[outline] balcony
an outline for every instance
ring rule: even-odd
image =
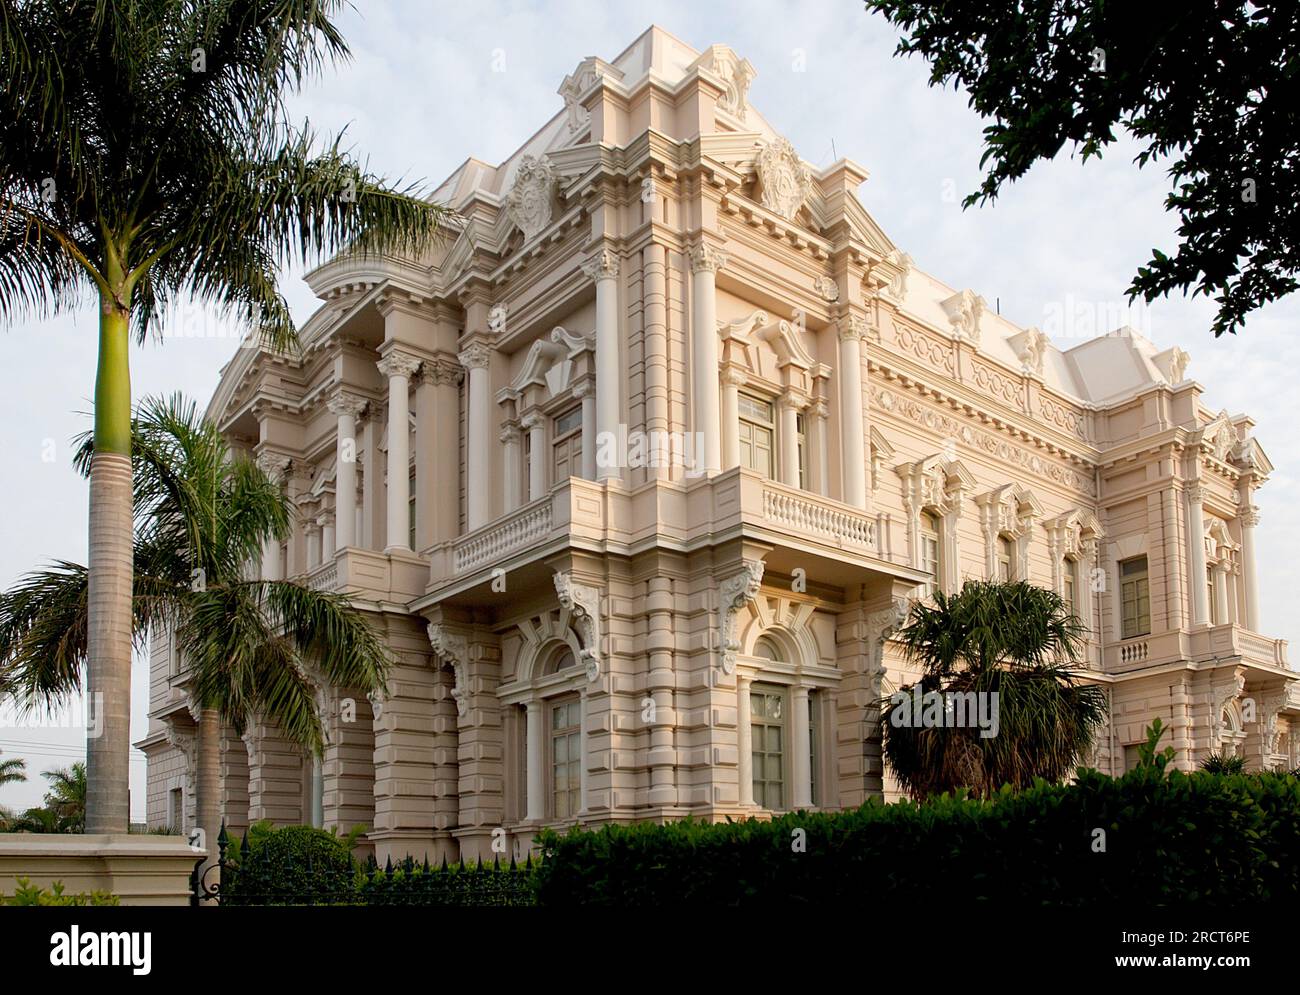
[[[1108,645],[1105,650],[1106,669],[1114,674],[1189,660],[1200,662],[1238,658],[1244,664],[1287,670],[1293,669],[1287,660],[1287,641],[1261,635],[1236,624],[1225,624],[1188,630],[1179,630],[1137,637]]]
[[[350,594],[362,602],[405,605],[424,592],[428,576],[424,557],[409,553],[387,554],[381,551],[350,547],[336,552],[334,556],[307,573],[302,579],[305,585],[317,590]]]
[[[752,471],[736,468],[711,478],[676,482],[651,482],[629,490],[619,482],[600,483],[572,477],[552,488],[547,494],[472,532],[430,549],[431,593],[480,584],[492,569],[511,569],[567,548],[626,555],[657,545],[685,552],[738,538],[770,543],[775,549],[768,566],[780,569],[783,555],[818,571],[818,576],[832,583],[860,578],[865,567],[917,580],[922,576],[894,561],[890,550],[888,516],[871,514],[828,498],[769,480]]]

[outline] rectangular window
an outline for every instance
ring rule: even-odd
[[[580,806],[581,772],[581,703],[578,698],[557,703],[552,707],[551,760],[553,817],[558,821],[576,816]]]
[[[1004,582],[1009,582],[1014,578],[1012,549],[1010,541],[1004,537],[999,537],[997,541],[997,580]]]
[[[582,476],[582,448],[583,444],[581,410],[579,405],[554,418],[552,435],[553,441],[553,484],[567,479],[571,476]]]
[[[1070,615],[1078,615],[1076,596],[1076,562],[1067,556],[1062,562],[1062,596]]]
[[[754,687],[751,691],[752,775],[754,801],[759,807],[770,810],[784,809],[785,767],[785,694],[779,690]]]
[[[938,589],[940,568],[940,549],[938,524],[933,516],[923,513],[920,520],[920,569],[930,575],[930,581],[924,585],[924,596],[928,597]]]
[[[806,422],[805,415],[801,412],[796,414],[796,441],[798,457],[798,485],[800,489],[808,489],[808,452],[806,432]]]
[[[171,788],[168,794],[168,827],[174,834],[183,834],[185,830],[183,823],[184,815],[183,788]]]
[[[1119,563],[1121,606],[1121,637],[1125,639],[1149,633],[1151,628],[1147,556],[1140,556]]]
[[[771,479],[774,473],[774,416],[772,404],[747,394],[740,394],[738,399],[739,417],[740,464],[744,467],[754,470]]]
[[[820,698],[816,691],[810,691],[808,696],[809,718],[808,724],[809,734],[810,799],[813,806],[819,804],[818,793],[818,765],[819,759],[817,750],[818,734],[818,714]]]
[[[418,550],[416,543],[416,509],[417,505],[416,498],[416,471],[413,465],[409,474],[408,508],[408,544],[413,551]]]
[[[1215,576],[1215,569],[1213,565],[1207,567],[1207,589],[1209,621],[1211,625],[1218,625],[1225,621],[1217,617],[1217,588]]]

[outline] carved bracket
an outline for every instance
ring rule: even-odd
[[[556,572],[554,578],[559,604],[568,610],[582,638],[583,645],[581,656],[589,683],[597,681],[600,676],[600,591],[596,588],[575,582],[570,573]]]
[[[737,634],[737,614],[746,604],[758,595],[764,570],[764,563],[759,560],[744,560],[741,571],[721,580],[719,584],[719,604],[722,654],[721,663],[724,672],[730,674],[734,672],[740,646]]]
[[[452,693],[459,716],[466,716],[468,709],[468,644],[464,636],[450,631],[440,623],[428,623],[427,631],[435,656],[445,664],[452,667],[455,677],[455,683]]]

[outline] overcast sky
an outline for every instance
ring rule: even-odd
[[[884,20],[849,2],[645,2],[638,4],[367,2],[341,19],[354,56],[302,94],[296,107],[320,131],[347,129],[347,141],[376,172],[437,183],[468,156],[499,163],[563,105],[556,88],[581,59],[594,54],[610,61],[653,22],[696,48],[727,43],[757,69],[748,99],[814,165],[850,156],[871,172],[859,195],[881,226],[922,267],[953,287],[975,289],[1016,323],[1049,328],[1055,315],[1077,312],[1076,334],[1088,334],[1087,316],[1123,310],[1123,290],[1153,248],[1172,249],[1174,224],[1161,208],[1168,182],[1161,171],[1133,167],[1134,146],[1121,145],[1085,168],[1067,155],[1036,167],[992,206],[962,211],[958,201],[978,184],[982,125],[960,92],[930,89],[925,62],[893,57],[896,34]],[[0,583],[8,585],[26,570],[56,557],[85,562],[87,485],[71,470],[69,438],[87,428],[97,351],[95,313],[89,308],[49,322],[21,321],[0,333],[0,448],[7,470],[0,519]],[[1278,469],[1257,499],[1262,511],[1259,572],[1263,627],[1268,635],[1291,638],[1299,628],[1285,601],[1297,580],[1297,527],[1284,510],[1296,499],[1295,471],[1300,454],[1291,371],[1297,369],[1299,298],[1258,311],[1238,337],[1217,342],[1208,333],[1213,305],[1180,298],[1156,303],[1140,316],[1141,328],[1162,348],[1180,344],[1193,358],[1187,374],[1207,385],[1210,406],[1253,415],[1260,440]],[[230,338],[185,336],[203,322],[181,321],[166,340],[133,351],[134,394],[182,391],[206,403],[235,347]],[[2,756],[27,758],[30,782],[0,788],[0,805],[18,809],[39,803],[46,785],[39,772],[84,756],[84,728],[18,728],[0,726]],[[146,732],[147,668],[136,660],[133,741]],[[285,273],[285,288],[301,322],[314,305],[296,267]],[[132,814],[144,818],[144,757],[132,754]]]

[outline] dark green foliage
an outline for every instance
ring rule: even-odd
[[[1245,770],[1245,758],[1238,756],[1225,756],[1213,754],[1200,762],[1199,767],[1202,771],[1213,774],[1242,774]]]
[[[1300,184],[1295,166],[1300,136],[1295,113],[1300,104],[1300,4],[1233,0],[1162,0],[1142,5],[1071,0],[983,0],[979,3],[918,3],[907,0],[867,0],[867,9],[881,13],[902,31],[898,54],[920,54],[931,66],[931,84],[962,86],[973,109],[986,119],[983,183],[966,201],[967,205],[995,198],[1004,185],[1068,147],[1085,159],[1100,155],[1126,131],[1141,145],[1137,165],[1167,169],[1171,183],[1165,209],[1178,215],[1178,248],[1172,256],[1153,248],[1151,262],[1139,269],[1127,292],[1151,300],[1176,290],[1213,295],[1219,305],[1213,333],[1235,332],[1252,310],[1296,290],[1300,258]]]
[[[597,832],[543,833],[537,900],[543,905],[673,906],[790,905],[892,908],[925,906],[932,910],[986,903],[1067,907],[1285,904],[1300,901],[1300,782],[1284,774],[1189,775],[1143,766],[1118,779],[1085,770],[1072,785],[1037,784],[1023,792],[1002,791],[987,801],[945,795],[923,803],[871,804],[845,813],[794,813],[772,820],[707,825],[693,822],[606,828]],[[805,832],[805,852],[795,852],[796,830]],[[1104,831],[1104,852],[1096,852],[1099,830]]]
[[[887,696],[880,703],[882,747],[885,760],[904,788],[916,799],[963,788],[985,797],[1006,784],[1025,789],[1038,778],[1059,782],[1072,772],[1106,718],[1106,699],[1100,687],[1078,682],[1072,667],[1081,654],[1083,630],[1058,593],[1023,582],[968,581],[957,594],[935,593],[932,603],[914,603],[906,626],[896,635],[910,661],[921,666],[920,691],[978,697],[987,703],[997,696],[997,728],[985,731],[973,723],[926,727],[917,723],[910,703]]]
[[[354,865],[346,842],[327,831],[304,826],[286,826],[257,836],[236,847],[232,846],[222,884],[221,901],[222,905],[325,904],[346,904],[353,899]]]
[[[380,905],[481,907],[534,905],[535,864],[529,859],[523,867],[476,864],[431,869],[426,858],[422,865],[409,855],[396,863],[389,857],[381,870],[370,857],[363,866],[350,857],[351,836],[342,839],[327,831],[303,826],[271,828],[265,822],[252,826],[242,842],[232,845],[222,883],[220,905]]]
[[[394,905],[453,907],[484,907],[527,906],[535,904],[536,867],[529,860],[524,867],[512,866],[502,869],[497,861],[490,865],[456,866],[431,870],[426,866],[407,866],[389,873],[375,869],[362,873],[357,884],[357,899],[367,906]]]

